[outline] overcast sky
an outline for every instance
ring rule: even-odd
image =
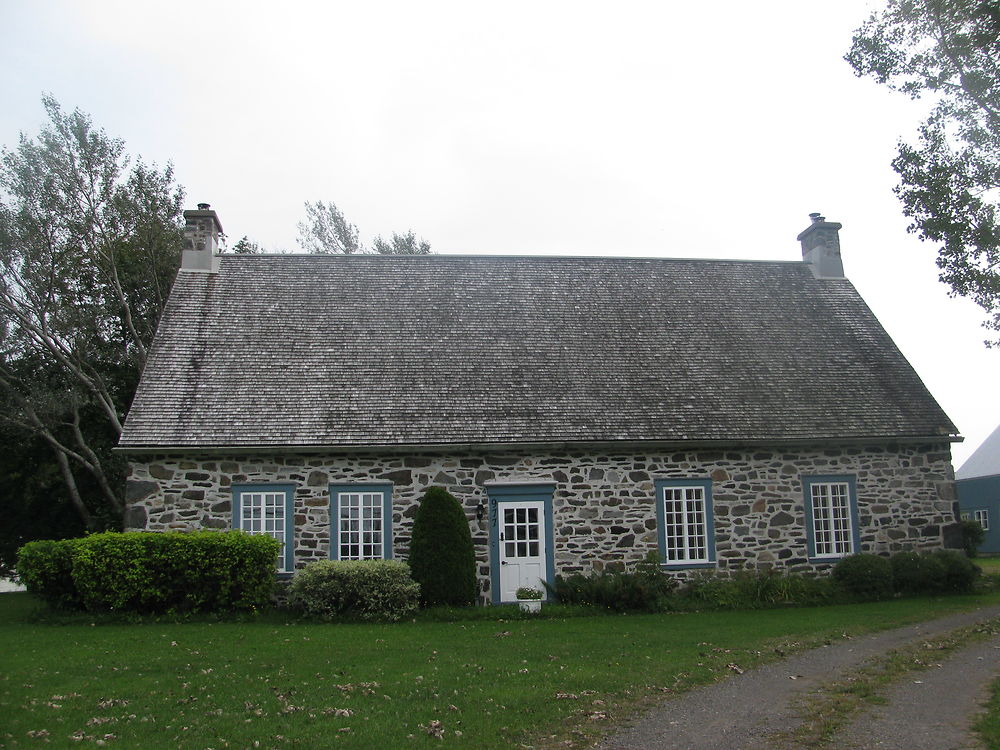
[[[0,0],[0,144],[13,147],[20,132],[36,133],[45,120],[40,95],[51,91],[67,110],[78,106],[145,160],[173,164],[190,204],[211,202],[232,242],[246,235],[270,249],[293,250],[304,200],[335,201],[365,239],[412,229],[440,253],[624,255],[795,260],[801,257],[796,238],[813,210],[845,225],[841,235],[845,271],[965,437],[954,449],[956,468],[999,423],[1000,351],[983,347],[982,313],[970,301],[951,299],[937,277],[934,248],[907,234],[890,165],[898,137],[912,137],[924,107],[854,75],[843,58],[854,30],[876,6],[864,0],[687,3],[643,2],[287,2]]]

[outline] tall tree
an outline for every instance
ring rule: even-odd
[[[901,142],[893,166],[901,178],[896,191],[902,201],[904,214],[913,220],[909,230],[938,245],[939,278],[950,286],[952,294],[971,298],[990,315],[984,326],[994,332],[987,346],[1000,344],[1000,146],[1000,3],[995,0],[889,0],[883,10],[875,13],[856,33],[846,58],[859,76],[871,76],[890,88],[916,98],[929,97],[934,104],[930,114],[920,126],[916,144]]]
[[[425,255],[431,253],[431,245],[422,238],[418,241],[413,231],[411,230],[404,235],[393,232],[391,240],[387,241],[378,235],[373,242],[373,249],[375,253],[382,254]]]
[[[308,252],[322,254],[352,254],[363,252],[363,247],[360,241],[357,227],[346,220],[342,213],[332,201],[325,205],[323,201],[312,203],[305,201],[306,221],[298,224],[299,237],[298,244]]]
[[[124,509],[120,463],[109,453],[118,436],[180,258],[182,190],[175,184],[171,166],[162,169],[128,157],[123,142],[94,127],[89,116],[79,110],[66,114],[53,97],[42,98],[49,122],[34,139],[22,134],[16,149],[4,148],[0,157],[0,393],[5,403],[0,419],[42,441],[51,450],[73,505],[87,527],[101,526],[99,518],[120,517]],[[80,489],[79,471],[97,488],[97,499],[85,499]]]
[[[386,240],[379,236],[375,238],[371,249],[365,247],[359,237],[359,231],[357,227],[346,220],[343,214],[332,201],[328,203],[321,201],[314,203],[305,201],[306,221],[298,223],[298,244],[308,252],[320,254],[393,254],[422,255],[431,253],[431,245],[422,238],[418,240],[412,230],[403,235],[394,232],[390,240]]]

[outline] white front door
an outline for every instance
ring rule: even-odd
[[[499,563],[500,601],[515,601],[517,588],[530,587],[546,592],[541,582],[546,576],[545,524],[544,503],[540,501],[506,501],[498,504],[499,520]]]

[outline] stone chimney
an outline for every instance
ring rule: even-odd
[[[219,268],[218,248],[220,235],[224,233],[216,212],[206,203],[199,203],[196,210],[187,210],[182,213],[185,219],[184,238],[184,245],[180,270],[209,273],[216,273]]]
[[[810,213],[811,225],[801,232],[797,237],[801,244],[803,261],[810,265],[811,270],[816,278],[844,278],[839,237],[839,231],[842,227],[841,223],[829,222],[818,213]]]

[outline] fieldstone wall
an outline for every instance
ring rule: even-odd
[[[570,450],[545,453],[515,451],[405,454],[256,455],[197,458],[185,455],[159,455],[131,461],[127,495],[130,505],[128,526],[133,529],[166,530],[232,527],[232,483],[290,483],[295,485],[295,566],[329,558],[329,483],[380,481],[393,483],[394,555],[406,559],[412,521],[421,495],[431,486],[444,486],[464,504],[476,545],[482,591],[489,598],[488,519],[477,520],[477,508],[487,500],[485,482],[545,481],[554,483],[553,513],[556,572],[564,574],[634,563],[658,548],[653,480],[671,477],[712,479],[717,565],[719,572],[775,567],[804,573],[830,566],[808,562],[801,476],[819,474],[855,474],[862,551],[884,553],[905,549],[941,548],[945,532],[956,520],[949,444],[667,451],[637,454]]]

